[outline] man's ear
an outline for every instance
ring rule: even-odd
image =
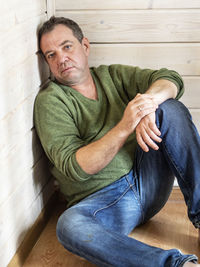
[[[85,36],[82,40],[82,44],[84,51],[87,56],[89,56],[90,50],[90,45],[89,41]]]

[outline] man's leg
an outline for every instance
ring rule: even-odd
[[[188,261],[195,261],[196,257],[192,255],[183,255],[177,249],[165,250],[147,245],[127,236],[131,229],[141,223],[145,217],[140,197],[137,186],[136,178],[131,171],[129,174],[107,187],[95,193],[64,212],[59,219],[57,226],[57,235],[59,240],[65,248],[74,253],[89,260],[98,266],[139,267],[169,267],[173,266],[176,267],[181,266]]]
[[[160,149],[161,149],[171,169],[177,178],[180,188],[184,196],[188,209],[188,215],[190,219],[196,228],[200,228],[200,158],[200,137],[191,119],[191,115],[185,106],[181,102],[171,99],[161,104],[157,112],[157,124],[161,132],[163,141],[160,145]]]
[[[140,178],[138,186],[141,196],[141,200],[144,210],[145,217],[144,220],[147,220],[154,215],[159,208],[158,203],[164,201],[163,192],[167,178],[171,181],[170,169],[178,179],[179,184],[184,196],[188,209],[188,214],[190,219],[196,228],[200,227],[200,176],[200,137],[191,119],[191,117],[188,111],[183,104],[175,100],[168,100],[160,106],[157,112],[157,125],[161,131],[163,140],[161,144],[159,144],[160,148],[158,152],[150,149],[150,153],[145,153],[139,148],[138,150],[135,167],[135,173]],[[184,264],[185,267],[193,266],[192,262],[188,262]],[[166,168],[162,163],[167,160]],[[199,242],[200,240],[200,230],[199,232]]]

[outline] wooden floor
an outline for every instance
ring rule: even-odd
[[[159,214],[157,214],[154,218],[144,225],[139,227],[132,232],[130,236],[148,244],[166,249],[177,248],[181,250],[182,252],[190,254],[195,254],[200,258],[200,248],[197,241],[198,233],[189,220],[188,221],[186,208],[182,197],[180,193],[179,189],[174,189],[168,202]],[[59,215],[64,209],[64,205],[61,204],[56,207],[53,215],[40,237],[40,238],[32,250],[23,267],[47,267],[45,266],[54,267],[92,267],[96,266],[66,251],[57,241],[55,231],[56,223]]]

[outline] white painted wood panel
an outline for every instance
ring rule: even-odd
[[[21,223],[15,224],[14,219],[13,222],[14,227],[15,225],[15,230],[7,241],[1,246],[0,251],[0,261],[1,267],[6,267],[9,262],[9,259],[11,259],[15,253],[18,247],[23,240],[27,232],[30,228],[34,221],[36,220],[45,204],[46,204],[52,193],[54,187],[53,182],[51,179],[44,187],[42,192],[34,199],[32,203],[28,208],[29,209],[23,209],[24,199],[21,201],[23,201],[21,207],[23,211],[23,214],[21,218]],[[16,206],[12,207],[11,208],[10,212],[15,212],[14,207]],[[23,195],[23,190],[22,193]]]
[[[40,160],[43,155],[43,150],[42,150],[34,131],[30,131],[24,137],[24,143],[22,139],[18,141],[22,141],[12,149],[8,150],[8,154],[4,157],[1,157],[0,166],[0,183],[5,185],[0,187],[0,206],[4,202],[11,196],[18,186],[22,186],[28,175],[30,179],[29,173],[32,172],[32,167]]]
[[[46,1],[47,3],[47,14],[48,20],[51,16],[55,15],[55,0],[48,0]]]
[[[42,14],[44,15],[46,10],[46,0],[37,0],[33,1],[21,0],[6,0],[8,1],[3,1],[3,4],[1,4],[0,15],[0,34],[5,33],[10,30],[17,25],[19,25],[25,21],[38,16]]]
[[[33,108],[35,96],[35,91],[33,94],[28,97],[17,107],[11,112],[6,115],[0,122],[0,129],[2,129],[1,133],[0,148],[1,151],[12,149],[13,145],[15,144],[23,138],[26,133],[30,131],[33,126]]]
[[[5,74],[9,75],[14,70],[19,66],[29,60],[29,58],[34,56],[37,58],[35,54],[38,49],[37,34],[37,26],[43,23],[46,17],[44,14],[40,16],[32,19],[33,20],[27,21],[17,25],[4,33],[0,35],[0,55],[1,59],[0,64],[0,79],[2,80]],[[26,79],[28,78],[30,77],[26,77]]]
[[[0,206],[0,215],[1,213],[0,222],[1,227],[0,230],[0,237],[1,235],[0,244],[0,249],[6,241],[15,231],[15,227],[23,222],[22,218],[26,219],[26,214],[23,213],[29,209],[29,208],[41,192],[43,188],[48,182],[50,175],[47,175],[48,173],[46,158],[42,158],[34,167],[33,169],[30,169],[26,176],[26,178],[22,185],[19,179],[19,185],[16,184],[16,187],[13,194],[3,203]],[[13,206],[15,209],[13,213],[13,209],[12,211]]]
[[[69,2],[65,0],[55,0],[55,6],[56,10],[71,10],[78,9],[82,10],[91,9],[110,9],[114,10],[119,9],[155,9],[162,8],[160,9],[166,8],[171,9],[182,8],[180,9],[187,8],[189,9],[194,8],[200,8],[200,1],[198,0],[189,0],[191,1],[185,0],[138,0],[109,0],[105,1],[93,0],[78,0]]]
[[[52,181],[49,181],[50,175],[47,165],[46,158],[33,128],[33,108],[35,97],[41,86],[49,78],[49,69],[36,55],[38,48],[37,33],[39,25],[45,21],[47,17],[46,10],[46,0],[27,1],[27,0],[9,0],[1,5],[0,16],[0,97],[0,127],[1,131],[0,146],[0,181],[1,185],[0,190],[0,246],[1,250],[0,263],[0,267],[6,267],[29,229],[35,221],[53,191]]]
[[[195,109],[200,109],[200,76],[196,77],[183,77],[184,82],[185,86],[185,91],[182,97],[181,96],[181,100],[188,108]],[[198,120],[200,121],[200,115]]]
[[[0,96],[1,94],[0,103],[0,120],[6,116],[10,112],[14,109],[16,110],[20,105],[21,102],[25,101],[26,98],[33,94],[36,95],[39,90],[38,86],[44,82],[50,75],[49,70],[44,62],[45,61],[38,63],[39,60],[37,56],[33,55],[25,60],[13,67],[11,65],[9,68],[0,78],[1,83],[0,90]]]
[[[179,44],[176,43],[172,44],[91,44],[91,51],[89,59],[90,66],[97,66],[101,64],[124,64],[138,66],[142,68],[147,68],[158,69],[164,67],[178,71],[182,75],[200,75],[200,44]]]
[[[200,132],[200,118],[199,120],[200,116],[200,109],[190,109],[190,112],[192,116],[193,122],[194,122],[196,127],[197,127],[199,134]]]
[[[76,21],[81,27],[91,42],[99,42],[103,43],[110,42],[154,42],[200,42],[200,9],[193,9],[188,12],[188,10],[123,10],[103,11],[99,10],[82,12],[78,11],[57,11],[56,15],[70,18]]]

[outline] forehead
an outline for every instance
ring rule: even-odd
[[[78,41],[74,35],[73,34],[72,30],[66,26],[61,24],[57,25],[56,25],[53,30],[42,35],[40,45],[43,52],[48,48],[48,49],[55,46],[59,46],[64,40],[68,40],[74,42]]]

